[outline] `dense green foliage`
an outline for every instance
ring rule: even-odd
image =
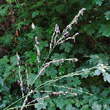
[[[0,110],[4,109],[9,110],[9,108],[21,108],[26,105],[24,109],[31,110],[35,109],[40,110],[40,109],[45,110],[105,110],[110,110],[110,90],[109,86],[110,82],[110,32],[110,1],[108,0],[48,0],[1,0],[0,3]],[[61,45],[57,45],[51,53],[48,58],[46,57],[49,53],[49,48],[52,34],[53,34],[55,29],[55,25],[58,24],[61,32],[73,19],[77,14],[82,7],[86,8],[84,15],[79,18],[78,22],[74,25],[72,25],[72,30],[69,31],[71,36],[77,32],[80,34],[75,37],[75,42],[72,40],[68,40]],[[54,59],[58,60],[70,58],[76,58],[79,60],[77,62],[65,61],[63,63],[59,62],[49,65],[39,76],[39,72],[46,58],[47,59],[45,63],[50,61]],[[35,36],[37,36],[40,43],[38,46],[40,51],[40,63],[37,62],[37,56],[35,44]],[[23,83],[23,89],[21,92],[20,81],[20,77],[22,77]],[[24,104],[26,97],[23,97],[23,93],[28,98],[27,102]],[[15,54],[18,53],[20,57],[20,61]],[[35,24],[35,29],[32,29],[32,24]],[[58,35],[61,37],[61,34]],[[27,74],[29,77],[28,79]]]

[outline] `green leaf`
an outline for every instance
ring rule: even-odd
[[[0,77],[0,85],[3,86],[4,85],[4,81],[2,77]]]
[[[81,105],[79,100],[76,100],[76,104],[75,104],[78,109]]]
[[[109,91],[105,90],[103,90],[101,94],[100,92],[100,96],[103,97],[107,97],[109,95]]]
[[[61,66],[59,69],[59,74],[62,75],[65,73],[65,66]]]
[[[68,105],[66,108],[66,110],[75,110],[74,106],[73,108],[72,105]]]
[[[15,55],[16,56],[12,56],[10,59],[10,61],[12,65],[16,65],[18,60],[17,61],[17,56]]]
[[[42,6],[44,1],[45,0],[40,0],[42,1],[37,1],[36,5],[34,6],[38,7]]]
[[[95,31],[96,27],[97,29],[97,24],[95,23],[91,23],[93,24],[89,24],[82,26],[82,28],[80,32],[85,31],[87,34],[92,35]]]
[[[56,9],[56,11],[61,12],[62,12],[64,8],[64,4],[59,4],[61,5],[57,5],[54,9]]]
[[[37,108],[37,110],[46,109],[47,103],[43,101],[45,100],[43,99],[37,101],[39,102],[35,104],[35,108]]]
[[[105,17],[107,21],[108,20],[110,19],[110,11],[108,11],[105,13]]]
[[[95,86],[91,86],[91,89],[94,94],[99,94],[100,92],[100,88],[99,88]]]
[[[95,100],[92,105],[92,110],[101,110],[102,109],[102,105],[97,103]]]
[[[89,107],[88,103],[87,105],[83,105],[81,110],[91,110]]]
[[[57,99],[54,99],[54,103],[55,102],[57,107],[58,107],[62,110],[65,104],[65,102],[63,98],[59,99],[61,100]],[[63,102],[63,103],[62,104],[62,102]]]
[[[39,15],[39,11],[35,10],[37,11],[34,11],[32,14],[32,18],[37,17],[35,16]]]
[[[95,70],[95,71],[94,75],[99,76],[101,73],[99,69]]]
[[[8,57],[6,56],[5,56],[1,59],[0,60],[0,65],[6,65],[9,61]]]
[[[7,10],[8,12],[9,6],[7,5],[3,6],[5,7],[0,6],[0,15],[2,16],[6,16],[7,14]]]
[[[37,79],[36,83],[35,81],[35,87],[38,87],[41,83],[42,85],[42,83],[40,79]]]
[[[110,36],[110,24],[109,23],[107,24],[102,24],[99,30],[99,33],[102,33],[102,36],[108,36],[106,37]]]
[[[4,66],[0,65],[0,75],[2,75],[3,71],[4,73],[5,67]]]
[[[29,60],[30,64],[34,64],[32,63],[36,62],[36,55],[35,55],[31,56],[31,58]]]
[[[109,110],[110,108],[110,106],[106,104],[104,104],[103,107],[104,110]]]
[[[110,74],[106,73],[103,73],[104,79],[104,81],[108,81],[110,84]]]
[[[12,70],[15,66],[11,65],[13,66],[10,66],[8,65],[5,70],[3,75],[4,79],[5,80],[10,74],[11,76]]]
[[[7,33],[2,37],[0,39],[4,45],[8,46],[9,45],[12,43],[14,36],[11,34],[7,34]]]
[[[95,54],[96,55],[90,55],[90,59],[91,58],[89,61],[90,64],[96,65],[100,60],[100,59],[99,55]]]
[[[24,26],[25,24],[25,22],[23,21],[19,22],[17,25],[17,29],[20,30],[21,30],[23,24]]]
[[[101,5],[104,0],[93,0],[92,2],[97,4],[97,5],[101,6]]]
[[[0,23],[4,20],[4,16],[3,18],[0,18]]]
[[[51,76],[49,77],[54,78],[56,77],[58,72],[57,71],[54,67],[49,67],[51,68],[47,68],[45,72],[47,76]]]
[[[15,0],[5,0],[10,3],[16,2],[15,1]]]
[[[51,55],[51,60],[56,59],[65,59],[65,57],[66,59],[65,54],[61,53],[63,54],[54,53],[52,57]]]
[[[49,98],[45,100],[48,104],[48,109],[46,110],[56,110],[55,107],[56,109],[55,104],[53,101],[54,100],[51,100],[50,96]]]
[[[33,39],[35,35],[35,34],[31,32],[32,33],[28,33],[26,34],[29,39]]]
[[[68,42],[67,43],[63,43],[60,47],[60,50],[64,50],[64,51],[69,53],[70,52],[72,47],[74,46]]]
[[[29,77],[29,84],[32,85],[35,78],[36,78],[36,74],[31,73],[31,75]]]
[[[85,95],[83,95],[83,103],[88,103],[89,101],[89,96]]]
[[[76,87],[81,84],[81,80],[80,82],[79,77],[70,77],[72,78],[68,78],[67,81],[67,87],[68,85]]]
[[[90,73],[90,70],[86,68],[83,68],[82,71],[83,74],[81,75],[83,78],[87,78]]]
[[[48,47],[48,42],[46,41],[40,41],[39,49],[41,50],[46,47]]]

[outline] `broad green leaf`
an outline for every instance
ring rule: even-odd
[[[50,67],[48,67],[45,72],[47,76],[51,76],[49,77],[54,78],[56,77],[58,72],[57,72],[56,68],[52,67],[48,68]]]
[[[38,103],[35,104],[35,108],[37,108],[37,110],[46,109],[47,103],[43,101],[45,100],[43,99],[38,100]]]
[[[79,31],[81,32],[85,31],[87,34],[92,35],[95,31],[95,30],[97,27],[97,23],[93,23],[91,24],[83,25],[81,30]]]
[[[110,19],[110,11],[108,11],[105,13],[105,17],[107,21],[108,20]]]
[[[72,78],[67,78],[67,87],[68,85],[76,87],[81,84],[81,82],[78,77],[70,77]]]
[[[87,76],[90,75],[90,70],[86,68],[83,68],[82,71],[83,74],[80,75],[84,78],[85,78],[89,77]]]
[[[12,65],[16,65],[18,60],[17,61],[17,56],[15,55],[16,56],[12,56],[10,59],[10,61]]]
[[[102,109],[102,105],[97,103],[95,100],[93,103],[92,110],[101,110]]]
[[[109,110],[110,108],[110,106],[106,104],[104,104],[103,107],[104,110]]]
[[[96,65],[100,60],[100,59],[99,55],[95,54],[96,55],[90,55],[90,58],[92,59],[89,60],[90,64]]]
[[[95,71],[94,75],[99,76],[101,73],[99,69],[95,70]]]
[[[68,42],[67,43],[63,43],[60,47],[60,50],[64,50],[64,51],[69,53],[70,52],[72,47],[74,46]]]
[[[16,67],[14,65],[10,66],[8,65],[4,72],[3,76],[4,78],[4,80],[10,75],[12,74],[12,70]]]
[[[92,93],[97,94],[101,93],[100,92],[100,88],[99,88],[95,86],[91,86]]]
[[[75,104],[78,109],[81,105],[79,100],[76,100],[76,104]]]
[[[9,61],[8,57],[6,56],[5,56],[1,59],[0,60],[0,65],[6,65]]]
[[[66,110],[75,110],[74,106],[73,108],[72,105],[68,105],[66,108]]]
[[[102,96],[100,97],[107,97],[109,95],[109,91],[105,90],[103,90],[100,95]]]
[[[61,100],[57,99],[54,99],[54,101],[56,104],[56,106],[62,110],[65,104],[65,102],[63,98],[59,99]],[[62,102],[63,102],[63,103],[62,104]]]
[[[64,74],[65,70],[65,66],[61,66],[59,69],[59,74],[62,75]]]
[[[88,103],[86,106],[85,104],[83,105],[81,110],[92,110],[90,109]]]
[[[102,4],[104,0],[93,0],[92,2],[97,4],[97,5],[101,6],[101,4]]]
[[[41,50],[45,48],[46,47],[48,47],[48,42],[46,41],[40,41],[40,45],[38,45],[39,49]]]
[[[35,87],[37,87],[41,84],[42,84],[41,80],[39,79],[38,78],[35,82]]]
[[[5,67],[3,65],[0,65],[0,75],[2,75],[3,71],[4,73]]]
[[[64,4],[59,4],[61,5],[58,5],[55,7],[56,11],[60,12],[63,11],[64,8]]]
[[[102,36],[106,36],[109,37],[110,35],[110,24],[101,24],[101,26],[99,30],[99,33],[102,33]]]
[[[106,73],[103,73],[104,79],[104,81],[108,81],[110,84],[110,74]]]
[[[63,59],[64,58],[65,60],[65,57],[66,59],[65,54],[61,53],[63,54],[54,53],[51,57],[51,60],[56,59]]]
[[[31,74],[29,77],[29,84],[32,85],[34,80],[35,79],[37,75],[32,73]]]

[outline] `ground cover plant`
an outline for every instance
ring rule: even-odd
[[[1,0],[0,5],[0,109],[6,110],[15,109],[25,109],[29,110],[33,109],[42,110],[80,110],[110,110],[110,90],[109,86],[110,80],[110,60],[109,56],[110,34],[109,27],[110,17],[109,6],[110,0],[89,0],[91,1],[83,0],[66,0],[62,1],[56,0],[52,1],[46,0],[30,0],[26,1],[18,0],[7,0],[5,1]]]

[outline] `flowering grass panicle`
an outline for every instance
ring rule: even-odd
[[[50,55],[53,51],[56,46],[63,43],[68,40],[71,39],[75,42],[75,37],[79,34],[78,32],[71,36],[70,37],[70,32],[68,32],[72,30],[72,26],[73,24],[77,24],[77,22],[80,16],[83,15],[84,10],[87,10],[84,8],[82,8],[79,12],[74,18],[71,23],[67,25],[65,29],[61,32],[60,31],[58,24],[55,25],[55,29],[52,36],[51,37],[50,47],[49,48],[49,52],[45,60],[44,59],[42,63],[40,59],[41,55],[40,53],[40,49],[39,48],[40,42],[38,42],[38,38],[39,37],[35,36],[35,47],[37,51],[37,55],[36,59],[38,63],[38,70],[36,74],[36,76],[33,81],[30,88],[29,87],[29,77],[27,73],[27,68],[26,70],[27,78],[26,76],[27,82],[28,91],[27,95],[24,96],[23,89],[23,85],[22,76],[20,72],[20,63],[19,65],[20,58],[17,52],[17,55],[16,53],[17,59],[17,64],[19,68],[19,72],[18,72],[20,80],[21,81],[19,81],[22,93],[22,97],[21,99],[25,98],[23,103],[21,107],[20,106],[21,110],[22,110],[27,106],[31,106],[31,102],[32,103],[36,101],[50,97],[51,94],[52,96],[52,94],[57,96],[61,94],[65,95],[71,93],[69,94],[77,95],[74,93],[72,93],[68,91],[64,92],[65,91],[46,91],[46,90],[44,91],[40,90],[39,92],[39,89],[43,86],[47,84],[50,84],[59,80],[63,78],[71,77],[76,76],[81,74],[83,74],[79,72],[76,73],[72,72],[74,73],[69,73],[65,75],[57,77],[55,77],[55,78],[42,83],[43,84],[40,84],[36,87],[33,89],[32,88],[35,83],[43,71],[44,73],[47,67],[48,68],[49,68],[51,64],[60,63],[58,62],[63,63],[66,61],[72,62],[76,62],[79,60],[76,58],[59,58],[61,59],[56,58],[52,60],[47,62],[47,60],[49,60]],[[31,101],[27,103],[28,98],[32,93],[36,93],[34,92],[50,93],[46,96],[44,96],[40,98],[36,98]],[[35,29],[35,26],[32,22],[32,29]],[[61,86],[57,86],[55,87],[61,88]],[[42,66],[39,66],[39,62],[40,64]],[[65,86],[62,87],[66,88]],[[54,85],[53,86],[54,88]]]
[[[17,63],[19,69],[18,73],[20,80],[21,81],[18,81],[20,85],[21,88],[22,96],[24,96],[23,89],[23,82],[21,72],[20,73],[21,70],[19,62],[20,60],[20,55],[19,57],[18,53],[16,53],[17,59],[18,60]]]
[[[60,44],[65,42],[66,41],[70,39],[73,39],[74,43],[75,41],[75,36],[76,36],[80,33],[76,33],[71,37],[69,37],[70,33],[68,32],[72,30],[72,25],[77,23],[78,19],[82,14],[83,16],[83,11],[87,9],[83,8],[82,8],[72,21],[69,25],[66,26],[66,27],[62,32],[61,34],[58,24],[55,25],[55,29],[52,36],[51,35],[51,39],[49,53],[46,58],[46,59],[43,63],[41,67],[40,67],[36,76],[34,80],[33,81],[32,86],[39,77],[43,71],[44,72],[46,71],[44,70],[50,66],[50,64],[58,63],[59,62],[64,63],[64,61],[69,61],[76,62],[79,60],[76,58],[72,58],[64,59],[60,58],[62,59],[54,59],[51,61],[47,62],[47,60],[55,47]],[[37,62],[40,63],[39,57],[41,56],[40,53],[39,46],[38,46],[40,43],[39,44],[38,39],[39,38],[35,37],[35,42],[36,42],[35,46],[37,50]],[[57,95],[61,93],[62,93],[65,95],[69,92],[67,92],[63,93],[64,92],[52,92],[52,94]],[[29,92],[24,101],[22,108],[25,106],[25,102],[27,97],[29,96],[30,92]],[[36,91],[40,86],[40,85],[35,89]],[[38,99],[36,99],[32,101],[32,102],[34,101]],[[49,97],[48,95],[46,98]],[[27,103],[30,104],[31,102]]]

